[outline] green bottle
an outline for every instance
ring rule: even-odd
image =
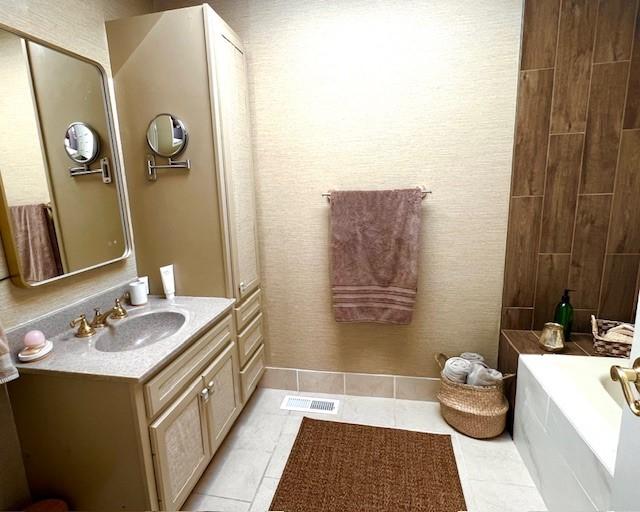
[[[560,324],[564,327],[564,333],[565,341],[569,341],[571,337],[573,314],[574,310],[570,302],[569,292],[574,290],[565,289],[562,297],[560,303],[558,303],[555,309],[554,322]]]

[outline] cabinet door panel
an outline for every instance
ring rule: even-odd
[[[256,212],[250,120],[245,56],[241,45],[236,36],[211,12],[209,16],[209,34],[213,44],[218,94],[218,108],[220,131],[219,138],[222,148],[222,160],[221,170],[226,184],[233,281],[236,297],[241,300],[251,294],[259,285],[259,267],[256,222]]]
[[[213,454],[234,422],[240,409],[239,374],[237,359],[237,351],[235,343],[231,344],[205,371],[203,375],[204,383],[208,390],[208,397],[206,410],[209,424],[209,435],[211,450]]]
[[[200,393],[204,388],[200,377],[149,427],[150,431],[159,497],[162,510],[177,510],[188,496],[206,467],[211,457],[204,403]]]

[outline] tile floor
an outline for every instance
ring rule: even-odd
[[[228,512],[267,512],[304,414],[321,419],[399,428],[437,433],[451,434],[461,480],[469,511],[486,512],[520,512],[545,510],[545,506],[508,434],[490,441],[475,440],[455,432],[441,419],[438,403],[382,398],[315,394],[262,388],[256,391],[182,509]],[[333,397],[341,400],[338,415],[300,413],[280,410],[280,404],[286,394]]]

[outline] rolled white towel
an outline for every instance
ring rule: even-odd
[[[474,365],[469,360],[459,357],[453,357],[446,360],[443,370],[443,374],[451,381],[463,384],[466,383],[468,374],[470,373]]]
[[[473,365],[473,369],[469,374],[466,382],[468,385],[479,386],[490,386],[496,384],[503,379],[502,373],[497,370],[489,368],[486,368],[480,365]]]
[[[485,363],[485,359],[482,355],[478,353],[469,352],[465,352],[460,355],[461,358],[468,360],[473,363]]]

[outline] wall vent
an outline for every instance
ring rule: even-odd
[[[331,414],[337,414],[339,404],[339,400],[335,399],[316,398],[299,396],[286,395],[283,401],[280,408],[284,410],[289,410],[303,412],[309,412]]]

